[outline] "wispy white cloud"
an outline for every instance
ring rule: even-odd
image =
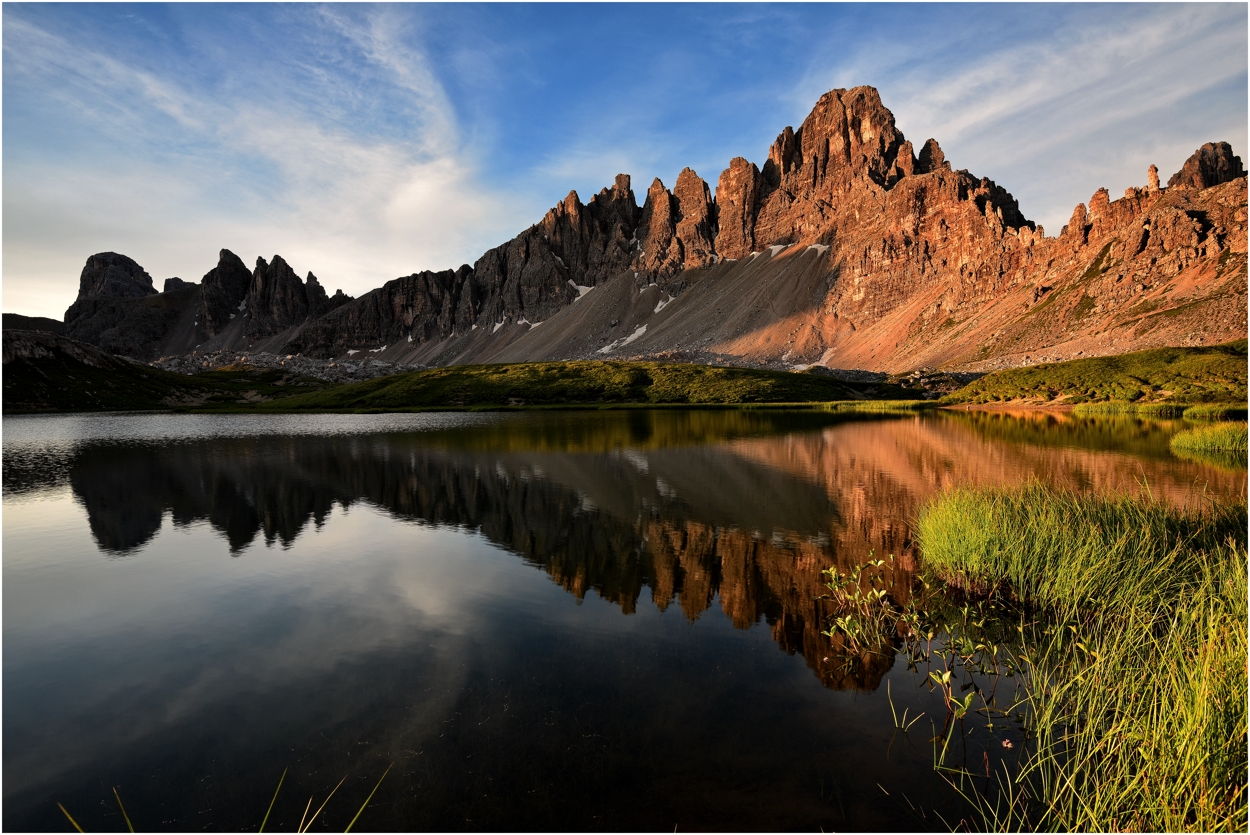
[[[301,107],[300,102],[258,79],[254,95],[240,101],[223,101],[72,43],[27,21],[6,17],[6,84],[43,83],[77,113],[87,112],[96,130],[113,137],[105,148],[111,159],[70,160],[33,153],[6,157],[4,256],[6,309],[58,317],[73,299],[83,259],[95,251],[118,249],[138,259],[157,280],[174,274],[195,280],[214,264],[216,248],[229,247],[245,258],[280,253],[299,269],[316,271],[326,284],[357,295],[407,271],[455,267],[518,231],[532,219],[520,217],[517,202],[480,184],[474,161],[460,150],[454,111],[421,52],[398,40],[404,29],[385,8],[360,20],[347,20],[327,12],[319,19],[402,90],[417,117],[403,141],[361,134]],[[180,150],[147,155],[132,153],[135,143]]]

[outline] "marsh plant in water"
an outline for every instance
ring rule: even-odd
[[[883,574],[893,570],[893,560],[871,560],[846,574],[830,569],[830,597],[839,607],[826,633],[845,650],[898,651],[927,686],[940,689],[947,715],[940,729],[933,723],[934,766],[969,803],[971,818],[946,824],[1002,830],[1245,831],[1247,824],[1247,563],[1245,503],[1215,503],[1187,512],[1146,499],[1084,495],[1033,484],[1014,489],[966,489],[950,492],[922,509],[917,534],[924,566],[907,601],[896,601],[884,592]],[[895,715],[895,726],[906,731],[914,724]]]
[[[1246,469],[1247,463],[1247,423],[1222,423],[1183,431],[1176,434],[1170,441],[1172,452],[1179,457],[1213,465],[1228,470]]]

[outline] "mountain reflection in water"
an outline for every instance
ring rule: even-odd
[[[879,420],[838,420],[812,413],[641,411],[510,416],[485,426],[429,432],[327,436],[288,435],[208,438],[157,445],[84,445],[73,454],[67,475],[100,550],[119,557],[135,552],[157,535],[167,511],[176,527],[206,521],[236,554],[262,536],[266,544],[288,547],[311,526],[320,530],[335,509],[366,502],[401,520],[474,531],[540,569],[578,600],[591,591],[632,614],[645,588],[659,610],[675,605],[692,621],[716,603],[738,629],[764,621],[782,650],[802,655],[826,687],[874,690],[893,663],[893,657],[836,658],[821,630],[828,617],[822,571],[833,564],[845,570],[875,554],[899,557],[893,595],[907,595],[915,565],[910,528],[922,503],[940,490],[963,484],[1017,484],[1031,478],[1079,489],[1136,492],[1146,486],[1154,496],[1181,504],[1204,492],[1245,495],[1244,476],[1177,460],[1167,452],[1168,427],[1138,420],[1119,425],[1055,415],[947,414]]]

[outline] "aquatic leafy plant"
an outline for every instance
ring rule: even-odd
[[[821,572],[829,578],[826,587],[830,590],[825,597],[832,601],[835,611],[826,630],[822,633],[832,638],[841,637],[846,648],[853,652],[893,653],[897,632],[896,628],[901,610],[889,595],[895,568],[893,554],[887,560],[870,558],[866,563],[856,565],[844,574],[835,566]]]

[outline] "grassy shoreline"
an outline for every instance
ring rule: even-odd
[[[1233,403],[1245,408],[1247,397],[1247,339],[1242,339],[1220,345],[1201,348],[1161,348],[1116,355],[1071,360],[992,372],[943,399],[950,404],[979,403],[999,403],[1015,401],[1072,405],[1101,403],[1142,404],[1184,404]]]
[[[229,413],[363,413],[468,410],[643,408],[774,408],[896,412],[916,410],[923,390],[887,382],[847,382],[815,374],[677,363],[597,361],[546,362],[444,367],[390,375],[353,383],[335,383],[298,377],[274,369],[236,368],[184,376],[137,365],[118,369],[96,369],[70,359],[38,367],[19,363],[5,367],[5,414],[137,409]]]
[[[956,590],[1020,603],[1018,653],[1024,678],[1026,727],[1033,738],[992,799],[970,780],[958,782],[979,809],[984,827],[1000,830],[1049,829],[1116,831],[1245,831],[1247,823],[1246,584],[1246,504],[1210,506],[1185,512],[1151,500],[1066,493],[1033,484],[1020,489],[954,490],[921,510],[917,536],[926,573]]]
[[[638,410],[768,411],[775,410],[821,412],[856,414],[913,414],[940,408],[934,401],[918,400],[905,400],[899,401],[848,400],[842,401],[767,402],[759,403],[635,403],[571,402],[567,403],[522,405],[480,404],[445,406],[379,407],[308,409],[285,409],[276,407],[263,410],[227,407],[185,410],[196,413],[335,414],[391,414],[447,412],[633,411]]]
[[[335,383],[292,375],[282,370],[240,367],[183,376],[136,364],[106,371],[66,357],[37,364],[15,362],[5,367],[4,413],[15,414],[135,410],[229,413],[360,413],[556,409],[679,408],[774,408],[872,412],[903,412],[943,406],[968,409],[1060,409],[1080,416],[1109,415],[1195,420],[1246,419],[1246,339],[1210,348],[1169,348],[993,372],[936,401],[915,400],[927,392],[903,382],[851,382],[811,373],[663,362],[563,361],[443,367],[391,375],[353,383]]]

